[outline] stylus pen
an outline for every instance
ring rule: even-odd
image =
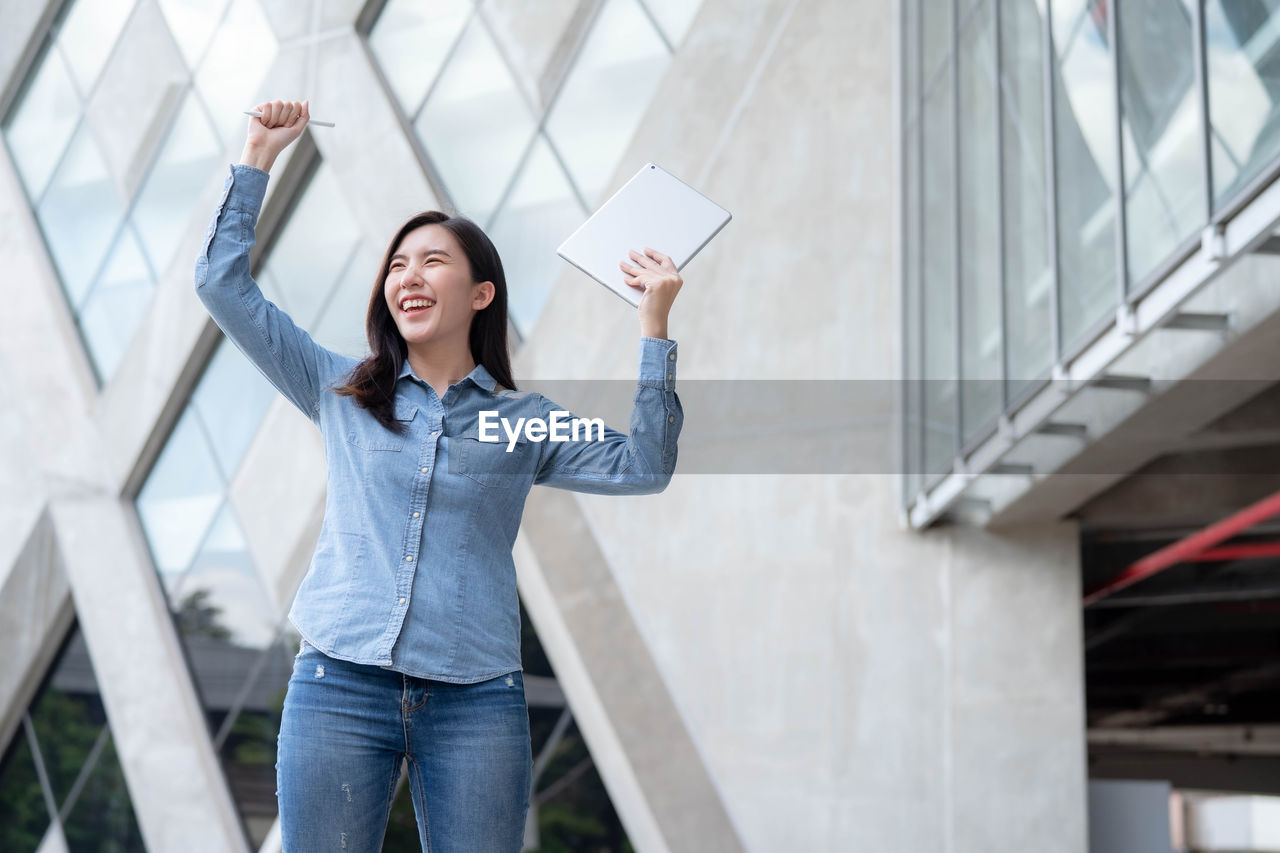
[[[333,122],[329,122],[313,119],[309,119],[309,124],[312,124],[325,127],[333,127],[335,126]],[[262,113],[259,111],[243,111],[244,115],[255,117],[261,117]]]

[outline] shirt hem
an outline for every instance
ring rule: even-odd
[[[418,678],[457,684],[473,684],[517,671],[523,672],[523,666],[505,667],[475,676],[464,676],[429,673],[425,674],[400,668],[395,663],[385,664],[358,659],[328,650],[311,639],[295,622],[294,626],[302,639],[326,656],[334,659],[366,666],[374,666]]]
[[[474,677],[468,676],[448,676],[437,674],[420,674],[399,669],[394,665],[380,665],[380,668],[397,672],[417,678],[456,684],[471,684],[484,681],[517,671],[523,672],[523,667],[519,666],[512,668],[503,668],[489,673]]]

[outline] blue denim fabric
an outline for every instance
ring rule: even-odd
[[[423,851],[482,853],[520,853],[530,800],[532,766],[529,721],[522,673],[518,671],[468,685],[413,678],[384,668],[331,659],[304,641],[295,660],[285,699],[277,745],[276,777],[283,853],[380,850],[403,759],[407,758],[409,783]]]
[[[250,251],[269,174],[251,166],[233,165],[193,274],[198,296],[227,337],[322,433],[328,473],[325,515],[313,558],[288,615],[303,637],[327,656],[355,663],[385,667],[416,677],[458,683],[480,682],[521,668],[519,610],[512,550],[529,488],[537,484],[596,494],[647,494],[663,491],[674,472],[684,412],[675,390],[676,341],[641,337],[639,371],[629,435],[607,427],[603,439],[558,442],[521,440],[510,453],[506,444],[480,441],[479,412],[493,409],[514,425],[519,417],[549,419],[561,407],[538,393],[501,390],[482,364],[440,396],[405,363],[396,386],[395,416],[409,428],[403,437],[384,428],[351,398],[332,393],[359,360],[324,348],[263,295],[250,273]]]

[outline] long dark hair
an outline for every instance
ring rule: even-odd
[[[452,216],[440,211],[425,211],[412,217],[399,228],[386,250],[373,286],[366,314],[366,333],[371,353],[347,374],[346,383],[333,389],[338,395],[351,396],[386,428],[399,433],[404,433],[405,426],[394,417],[395,383],[407,357],[407,346],[387,305],[384,288],[392,257],[407,233],[424,225],[437,224],[449,230],[461,245],[468,259],[473,282],[491,281],[496,289],[493,299],[473,317],[469,333],[469,345],[472,358],[486,369],[502,387],[517,391],[511,371],[508,349],[507,286],[500,257],[492,242],[479,226],[467,218]]]

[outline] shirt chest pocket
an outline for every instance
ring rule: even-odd
[[[452,442],[458,456],[456,471],[487,488],[506,489],[531,484],[538,456],[536,444],[521,436],[512,447],[506,438],[496,442],[487,442],[471,436],[458,436]]]
[[[403,449],[409,437],[414,419],[418,411],[416,404],[403,399],[397,399],[394,413],[396,418],[405,428],[404,434],[398,434],[385,428],[370,414],[362,409],[357,410],[358,419],[347,428],[346,438],[348,443],[367,451],[399,451]]]

